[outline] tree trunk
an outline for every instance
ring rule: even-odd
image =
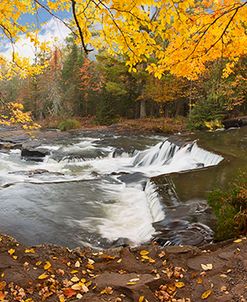
[[[146,113],[146,102],[147,101],[144,100],[140,101],[140,118],[145,118],[147,116]]]

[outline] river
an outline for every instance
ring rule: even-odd
[[[213,216],[206,202],[206,193],[217,185],[227,185],[228,180],[235,174],[238,168],[246,168],[247,128],[211,133],[198,133],[187,136],[170,137],[151,135],[122,135],[101,131],[86,131],[61,139],[37,142],[32,149],[47,154],[41,158],[26,156],[19,148],[0,152],[0,230],[13,236],[24,243],[30,245],[45,243],[65,245],[72,248],[78,246],[109,247],[124,244],[138,245],[156,239],[161,245],[174,244],[192,244],[199,245],[212,240],[212,230]]]

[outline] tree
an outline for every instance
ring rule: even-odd
[[[79,89],[81,90],[82,94],[84,108],[83,113],[87,116],[90,112],[92,115],[92,111],[89,108],[90,99],[94,99],[96,93],[99,97],[101,92],[103,85],[104,80],[103,77],[98,71],[94,62],[89,60],[88,58],[85,58],[79,72],[80,72],[80,85]]]
[[[72,115],[77,112],[77,115],[81,115],[83,112],[83,104],[82,93],[79,88],[80,88],[80,69],[82,65],[83,61],[83,54],[75,43],[73,37],[69,36],[66,42],[67,42],[66,47],[63,51],[63,63],[61,77],[62,77],[63,97],[64,106],[67,114]]]
[[[14,44],[20,34],[25,34],[33,43],[36,48],[41,49],[47,46],[38,41],[36,32],[30,24],[20,25],[20,17],[24,14],[43,9],[59,19],[57,12],[62,10],[71,11],[73,16],[71,22],[62,21],[70,28],[77,42],[81,44],[85,52],[88,53],[95,48],[107,47],[109,52],[123,55],[127,58],[126,62],[130,70],[136,71],[136,65],[142,62],[147,62],[146,70],[159,79],[165,71],[169,71],[173,74],[194,79],[205,70],[207,62],[222,58],[228,58],[230,62],[226,67],[225,71],[228,75],[231,71],[234,63],[238,61],[240,56],[246,54],[247,45],[246,30],[247,1],[237,0],[224,0],[220,1],[210,0],[189,0],[185,1],[179,0],[137,0],[133,2],[128,0],[98,0],[58,0],[51,1],[33,0],[10,1],[2,0],[0,14],[0,27],[4,35],[9,39],[13,46],[13,61],[8,63],[9,67],[8,77],[19,71],[23,75],[42,71],[42,66],[33,66],[27,59],[19,57],[15,51]],[[5,60],[1,55],[0,66]]]

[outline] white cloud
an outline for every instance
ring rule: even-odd
[[[55,18],[51,18],[50,20],[43,25],[40,32],[38,36],[40,42],[49,42],[53,45],[60,45],[64,44],[66,38],[71,32],[62,22]],[[27,57],[34,60],[35,54],[35,48],[29,39],[22,35],[16,43],[14,47],[15,51],[19,55],[23,57]],[[12,56],[12,47],[10,43],[6,43],[3,45],[3,49],[0,54],[11,60]]]

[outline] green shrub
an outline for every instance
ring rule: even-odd
[[[247,234],[247,173],[241,173],[236,179],[235,181],[230,184],[230,189],[226,191],[220,190],[219,189],[214,191],[209,194],[208,201],[214,212],[217,219],[215,230],[215,240],[218,241],[229,239],[243,234]]]
[[[78,120],[74,119],[67,119],[59,123],[58,128],[62,131],[67,131],[72,129],[76,129],[80,128],[80,122]]]
[[[225,115],[226,111],[226,109],[225,100],[221,97],[217,97],[214,95],[209,95],[208,98],[196,103],[193,108],[190,114],[189,118],[188,127],[191,129],[196,129],[201,130],[207,128],[207,122],[209,122],[213,125],[216,124],[214,125],[220,124],[221,121]]]

